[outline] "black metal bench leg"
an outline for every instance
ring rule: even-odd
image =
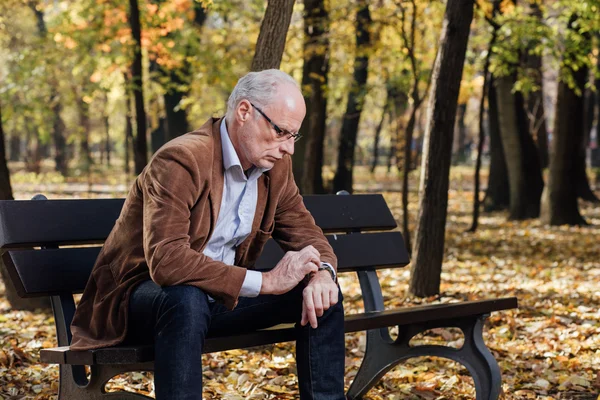
[[[472,323],[461,327],[465,337],[465,343],[458,353],[458,357],[457,361],[464,365],[469,371],[474,380],[477,400],[497,400],[501,391],[501,373],[497,361],[486,346],[482,337],[484,323],[487,316],[481,316]]]
[[[97,365],[91,366],[91,375],[89,381],[86,379],[83,366],[59,365],[60,369],[59,400],[101,400],[112,399],[135,400],[147,400],[152,398],[140,394],[122,391],[109,393],[105,392],[105,384],[113,377],[119,374],[134,371],[146,371],[153,370],[153,363],[145,363],[134,365]]]
[[[357,373],[347,393],[347,398],[351,400],[360,399],[392,368],[404,359],[403,355],[407,353],[409,349],[396,342],[390,340],[386,330],[370,330],[365,333],[367,335],[365,356]]]
[[[467,368],[474,380],[477,400],[496,400],[499,396],[501,389],[501,375],[497,362],[485,345],[482,335],[483,324],[487,316],[483,315],[454,321],[440,321],[434,324],[428,323],[411,325],[406,327],[401,327],[398,338],[394,341],[386,340],[386,334],[376,330],[367,332],[367,345],[364,360],[347,393],[349,399],[360,399],[391,369],[402,361],[410,358],[422,356],[433,356],[451,359],[461,364]],[[462,329],[465,337],[465,342],[461,350],[445,346],[438,346],[426,345],[410,347],[408,342],[417,334],[436,327],[449,327],[456,326]]]

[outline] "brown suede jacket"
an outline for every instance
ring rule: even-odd
[[[121,343],[126,337],[128,317],[128,301],[131,291],[142,281],[151,279],[161,286],[192,285],[202,289],[232,310],[236,306],[247,268],[253,267],[269,237],[273,236],[285,251],[297,251],[311,244],[319,251],[323,262],[329,262],[337,269],[337,259],[319,227],[305,207],[293,178],[290,156],[286,156],[258,179],[258,198],[250,236],[237,248],[235,266],[213,260],[202,253],[212,234],[217,220],[223,192],[224,176],[220,130],[221,119],[212,118],[199,129],[170,141],[157,152],[136,180],[125,201],[124,207],[97,260],[76,311],[71,327],[73,337],[70,349],[83,350],[111,346]]]

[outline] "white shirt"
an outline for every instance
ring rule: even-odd
[[[236,249],[247,237],[251,231],[257,204],[257,180],[268,168],[251,167],[248,176],[245,174],[238,156],[229,136],[224,118],[220,126],[224,169],[225,169],[223,193],[220,210],[214,231],[205,248],[203,254],[213,259],[230,265],[234,265]],[[259,295],[262,284],[262,273],[248,269],[240,293],[241,297],[255,297]]]

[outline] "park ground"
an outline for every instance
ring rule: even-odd
[[[545,227],[538,220],[507,222],[505,213],[482,214],[477,233],[465,233],[471,222],[473,193],[471,168],[457,167],[451,171],[445,254],[440,296],[422,299],[407,296],[409,269],[379,273],[387,307],[513,296],[519,297],[519,309],[493,313],[487,322],[484,339],[499,362],[503,377],[503,399],[531,399],[600,400],[600,244],[600,207],[585,203],[580,204],[582,213],[591,225],[583,227]],[[0,286],[0,399],[57,399],[58,367],[38,363],[40,348],[56,346],[52,313],[11,311]],[[205,399],[298,399],[292,342],[247,351],[237,350],[206,355],[204,359]],[[408,361],[390,371],[366,398],[395,400],[475,399],[473,382],[465,368],[449,360],[417,358]],[[51,198],[122,197],[131,181],[115,172],[109,181],[94,175],[77,177],[67,180],[48,173],[38,176],[18,172],[13,174],[13,188],[17,199],[27,199],[39,191]],[[357,191],[382,192],[398,221],[402,218],[401,195],[397,190],[397,177],[378,170],[374,178],[359,170],[356,187]],[[360,364],[365,348],[364,333],[346,335],[346,385],[350,384]],[[153,388],[149,373],[132,373],[112,379],[109,385],[111,390],[123,389],[152,395]],[[362,306],[358,281],[354,276],[342,276],[340,280],[347,312],[360,312]],[[457,330],[437,329],[412,340],[461,346],[462,337]],[[410,212],[413,224],[416,217],[416,192],[412,192]]]

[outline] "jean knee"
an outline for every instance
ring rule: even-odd
[[[182,325],[185,329],[199,333],[206,332],[210,323],[210,308],[207,294],[202,289],[189,285],[179,285],[177,286],[165,287],[161,307],[163,315],[169,315],[177,320],[177,325]]]

